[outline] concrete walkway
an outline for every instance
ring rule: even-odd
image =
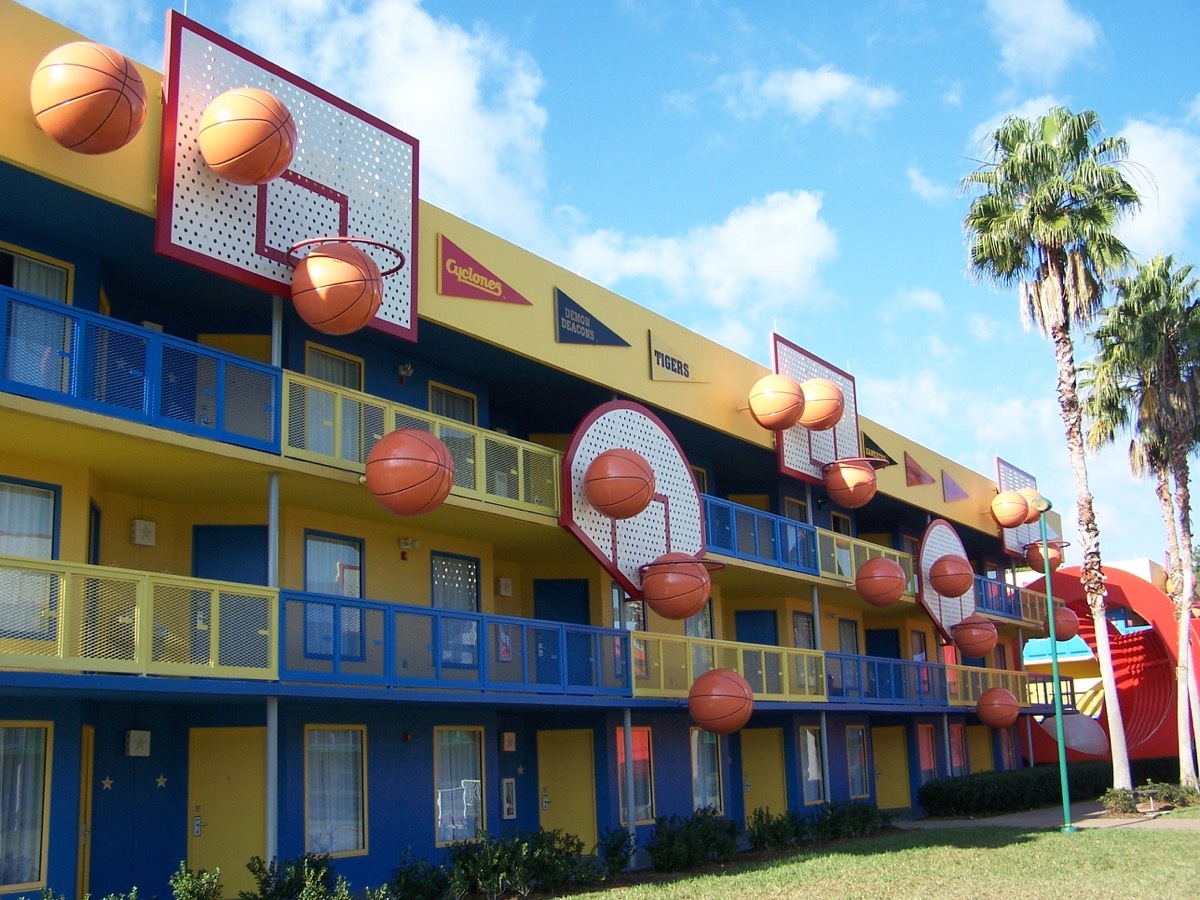
[[[978,827],[1007,827],[1034,830],[1060,829],[1064,823],[1062,805],[983,818],[927,818],[895,821],[895,825],[903,829],[920,829]],[[1187,818],[1159,813],[1147,813],[1135,818],[1110,817],[1098,801],[1072,803],[1070,808],[1071,824],[1078,828],[1133,827],[1140,829],[1200,830],[1200,818]]]

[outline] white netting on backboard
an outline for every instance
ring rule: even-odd
[[[603,411],[574,441],[574,455],[570,459],[569,483],[564,483],[564,490],[569,491],[570,521],[574,531],[606,565],[614,576],[640,592],[641,580],[639,568],[671,550],[697,557],[703,553],[703,515],[701,502],[690,467],[669,432],[645,411],[630,405],[623,405]],[[584,480],[588,467],[600,453],[613,448],[624,448],[638,453],[650,463],[655,475],[655,497],[641,514],[627,519],[615,520],[597,511],[588,501],[584,487]]]
[[[921,593],[918,599],[948,641],[952,638],[951,629],[965,618],[976,611],[977,602],[974,583],[962,597],[944,597],[934,590],[929,580],[930,567],[942,556],[953,555],[968,558],[961,540],[951,525],[944,520],[937,519],[927,527],[920,546],[918,557]]]
[[[1002,528],[1005,551],[1015,556],[1024,557],[1024,546],[1041,540],[1040,524],[1036,519],[1033,523],[1024,524],[1014,528]],[[996,457],[997,473],[997,487],[1000,492],[1026,488],[1037,490],[1037,481],[1035,477],[1017,468],[1003,459]]]
[[[780,434],[781,468],[785,473],[795,475],[819,483],[823,482],[823,466],[838,459],[860,456],[860,451],[855,386],[854,378],[777,335],[772,335],[776,373],[786,375],[801,383],[808,379],[818,377],[831,381],[841,389],[845,403],[842,419],[833,428],[822,431],[811,431],[798,424]]]
[[[160,197],[160,215],[170,215],[168,243],[202,266],[209,259],[225,274],[272,282],[289,291],[293,270],[285,262],[287,251],[300,241],[329,236],[355,236],[377,241],[404,253],[405,266],[384,281],[384,300],[377,318],[408,332],[414,327],[413,288],[416,142],[399,132],[378,127],[351,107],[332,103],[256,62],[247,51],[192,31],[185,19],[179,35],[178,85],[164,87],[177,110],[171,197]],[[221,93],[241,86],[267,90],[287,106],[297,126],[298,143],[289,171],[264,186],[241,186],[219,177],[204,162],[197,141],[200,118],[208,104]],[[373,257],[383,272],[400,262],[394,254],[371,245],[357,245]]]

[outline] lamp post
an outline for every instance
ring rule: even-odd
[[[1079,829],[1071,823],[1070,806],[1063,719],[1062,696],[1059,671],[1051,579],[1053,570],[1051,566],[1046,514],[1052,507],[1050,500],[1040,496],[1031,501],[1030,506],[1039,513],[1042,551],[1046,589],[1048,626],[1057,740],[1064,824],[1059,831],[1063,833],[1075,833]]]

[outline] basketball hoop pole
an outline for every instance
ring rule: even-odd
[[[1079,830],[1071,821],[1063,716],[1063,710],[1051,581],[1052,573],[1046,515],[1051,508],[1051,502],[1042,496],[1032,501],[1031,505],[1039,514],[1042,550],[1047,603],[1047,617],[1052,676],[1052,688],[1054,700],[1059,769],[1064,823],[1060,829],[1060,833],[1074,833]]]

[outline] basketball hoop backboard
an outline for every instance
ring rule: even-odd
[[[817,484],[824,483],[824,466],[839,459],[860,456],[855,380],[852,376],[815,356],[777,334],[772,334],[772,349],[776,374],[787,375],[800,384],[811,378],[825,378],[839,387],[844,397],[844,412],[835,427],[822,431],[813,431],[798,424],[780,433],[777,442],[780,472]]]

